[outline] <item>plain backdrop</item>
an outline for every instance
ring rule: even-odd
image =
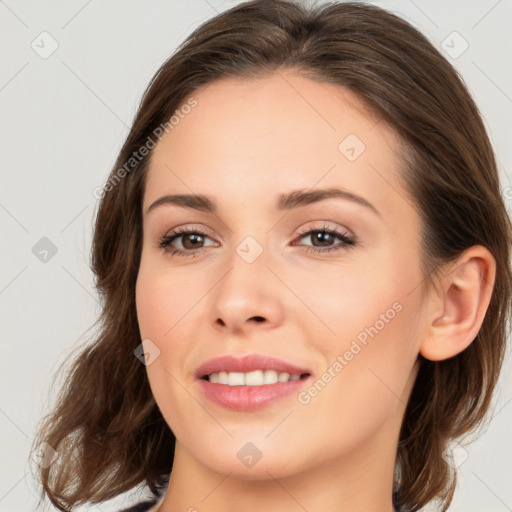
[[[67,2],[0,0],[0,39],[2,47],[0,74],[2,187],[0,193],[0,212],[2,243],[0,289],[2,342],[0,420],[1,444],[0,511],[36,511],[37,496],[28,461],[35,425],[46,411],[50,382],[59,364],[81,343],[100,312],[89,264],[91,235],[97,203],[92,190],[103,185],[126,136],[143,91],[155,71],[191,31],[208,18],[238,3],[214,0],[174,1],[136,0],[127,1],[71,0]],[[403,16],[427,35],[460,72],[481,110],[499,161],[504,192],[510,212],[512,201],[512,59],[512,0],[397,0],[373,2]],[[451,512],[504,512],[512,509],[512,385],[508,355],[493,406],[493,418],[483,437],[458,454],[459,482]],[[113,511],[147,495],[139,492],[84,510]]]

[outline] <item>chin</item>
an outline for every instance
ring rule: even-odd
[[[212,471],[224,476],[230,473],[230,478],[250,481],[255,480],[266,480],[285,477],[300,471],[298,467],[294,469],[284,462],[294,461],[294,467],[298,462],[296,458],[296,451],[288,452],[268,443],[264,448],[257,440],[253,443],[245,440],[241,442],[231,439],[225,444],[212,444],[201,449],[201,443],[193,443],[194,450],[189,453],[201,464],[207,467]]]

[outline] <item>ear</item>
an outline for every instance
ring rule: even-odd
[[[496,262],[489,250],[479,245],[468,249],[453,263],[449,264],[448,268],[443,270],[438,290],[429,297],[428,315],[425,335],[420,346],[420,354],[427,359],[434,361],[447,359],[456,355],[468,347],[476,337],[482,325],[492,294],[494,286],[496,269]]]

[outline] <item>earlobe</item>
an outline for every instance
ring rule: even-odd
[[[489,250],[482,246],[473,246],[465,251],[456,261],[450,265],[448,270],[440,280],[439,290],[429,298],[430,303],[425,334],[420,347],[420,354],[427,359],[434,361],[447,359],[456,355],[466,349],[476,337],[481,327],[492,296],[495,280],[496,262]]]

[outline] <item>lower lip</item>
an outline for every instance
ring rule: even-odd
[[[203,379],[199,379],[199,384],[206,397],[216,404],[226,408],[238,411],[252,411],[261,409],[279,400],[299,392],[304,387],[306,382],[310,380],[311,375],[295,381],[281,382],[273,384],[267,384],[259,386],[232,386],[216,383],[212,383]]]

